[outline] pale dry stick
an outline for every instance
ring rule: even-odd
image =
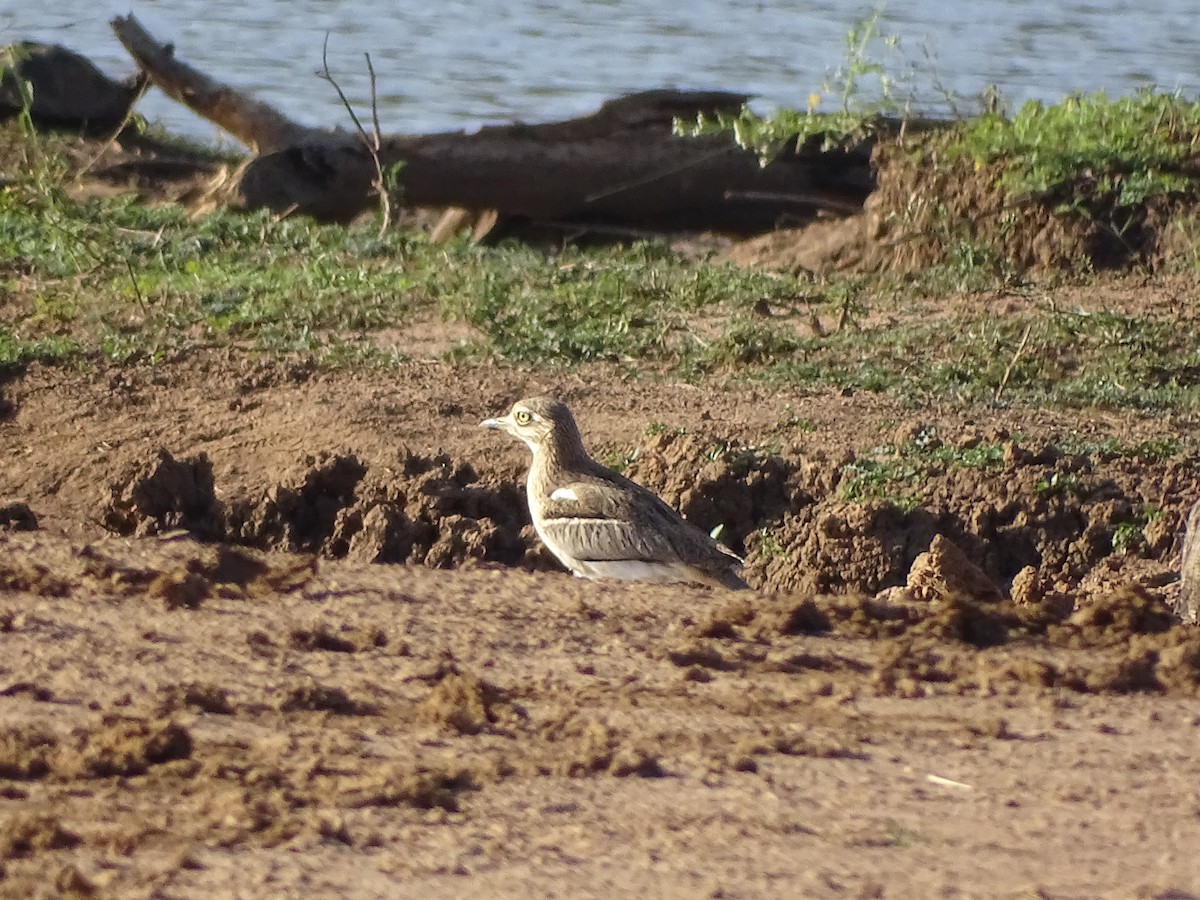
[[[1184,623],[1200,624],[1200,500],[1192,505],[1187,516],[1180,568],[1180,589],[1174,610]]]
[[[637,177],[631,180],[607,187],[587,195],[583,199],[584,204],[590,204],[609,197],[645,186],[668,177],[684,172],[688,169],[707,162],[718,157],[736,152],[736,148],[732,148],[723,146],[693,159],[680,164],[652,172],[647,175]]]
[[[993,403],[999,402],[1016,364],[1025,349],[1032,327],[1032,322],[1025,329],[1018,345],[1004,373],[995,393]]]
[[[328,66],[327,55],[329,32],[325,36],[322,53],[322,70],[317,76],[331,84],[352,121],[370,156],[375,167],[376,177],[372,185],[380,198],[382,221],[379,233],[381,237],[390,227],[392,216],[392,202],[379,154],[382,146],[381,134],[377,105],[377,79],[369,53],[364,53],[370,78],[372,122],[374,135],[368,134],[342,89],[333,76]]]
[[[727,200],[736,200],[789,202],[850,215],[861,213],[864,205],[815,193],[811,194],[782,193],[766,191],[726,191],[723,198]]]

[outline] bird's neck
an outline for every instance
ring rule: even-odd
[[[533,448],[533,459],[530,471],[540,478],[552,477],[563,470],[574,472],[587,471],[593,464],[586,452],[578,442],[568,443],[551,440]]]

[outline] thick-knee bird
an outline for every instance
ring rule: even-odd
[[[742,560],[704,531],[689,522],[652,492],[598,463],[587,454],[572,413],[564,403],[546,396],[517,401],[507,415],[482,421],[482,427],[503,430],[527,443],[533,455],[527,486],[529,508],[536,532],[552,554],[577,576],[660,582],[695,582],[741,590],[749,587],[740,574]]]

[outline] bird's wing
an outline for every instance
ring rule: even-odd
[[[633,493],[602,482],[576,482],[558,486],[543,505],[540,526],[550,540],[575,559],[586,561],[635,560],[653,562],[677,562],[680,557],[667,531],[676,524],[663,516],[652,494]]]

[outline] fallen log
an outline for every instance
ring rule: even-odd
[[[766,167],[723,137],[688,139],[672,134],[673,118],[740,108],[746,97],[731,93],[652,91],[612,100],[591,115],[560,123],[487,127],[471,134],[455,132],[416,136],[385,136],[379,141],[378,163],[385,171],[399,164],[398,188],[404,205],[497,211],[503,217],[573,227],[590,224],[651,229],[697,228],[744,233],[772,228],[783,216],[799,223],[824,210],[842,214],[859,209],[874,185],[869,146],[823,152],[815,147],[782,156]],[[234,180],[231,202],[246,208],[266,208],[278,213],[302,213],[326,221],[348,221],[378,203],[376,160],[366,134],[308,128],[177,60],[171,47],[155,41],[131,15],[111,20],[114,31],[152,82],[232,134],[257,153]]]

